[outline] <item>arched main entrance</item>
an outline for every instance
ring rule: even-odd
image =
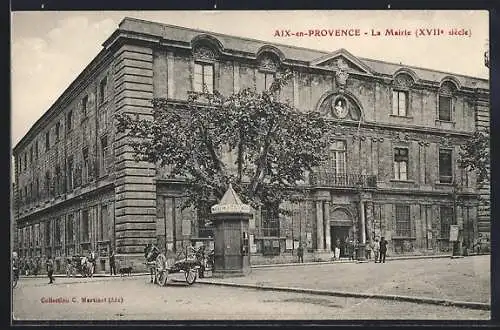
[[[340,257],[347,257],[346,250],[346,242],[354,238],[353,231],[353,217],[347,209],[342,208],[338,208],[333,211],[331,215],[330,222],[330,230],[331,246],[333,250],[336,247],[340,247]]]

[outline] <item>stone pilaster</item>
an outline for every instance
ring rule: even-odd
[[[115,225],[117,263],[135,266],[134,270],[140,268],[143,261],[142,253],[146,244],[155,241],[156,219],[156,204],[155,165],[145,162],[135,162],[133,155],[133,151],[129,145],[129,138],[122,133],[115,135],[114,143],[116,176],[115,187]],[[150,48],[129,45],[125,45],[116,51],[114,76],[115,82],[115,102],[116,112],[126,113],[145,119],[152,118],[153,78],[153,54]],[[171,92],[170,86],[167,94]]]
[[[317,244],[317,250],[324,250],[324,225],[322,201],[316,201],[316,213],[317,233],[317,238],[316,236]]]

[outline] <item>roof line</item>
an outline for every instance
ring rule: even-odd
[[[488,82],[490,80],[486,78],[482,78],[468,75],[451,72],[443,71],[416,66],[412,65],[400,64],[392,62],[390,62],[382,60],[374,59],[363,57],[356,57],[362,60],[366,60],[376,62],[395,65],[400,65],[403,69],[404,67],[409,68],[423,70],[430,72],[433,72],[445,74],[453,76],[459,76],[465,78],[472,78],[470,79],[480,80]]]
[[[323,53],[318,58],[313,60],[313,61],[318,59],[322,56],[326,56],[332,54],[337,51],[343,49],[348,52],[352,55],[361,60],[365,60],[378,62],[383,63],[396,65],[400,65],[403,67],[413,68],[428,71],[458,76],[486,81],[489,81],[489,79],[451,72],[443,71],[432,69],[420,67],[412,65],[405,65],[393,62],[386,61],[374,59],[358,56],[352,53],[346,49],[342,47],[329,52],[322,50],[304,47],[279,43],[263,40],[239,36],[217,32],[209,31],[200,29],[190,28],[160,22],[156,21],[150,21],[127,16],[122,20],[120,24],[127,19],[135,21],[142,22],[150,24],[153,23],[162,26],[190,31],[205,33],[216,35],[235,38],[237,39],[251,41],[273,45],[314,52]]]
[[[270,45],[274,45],[292,48],[297,49],[310,51],[314,52],[323,53],[326,55],[331,54],[331,52],[314,49],[300,46],[290,45],[269,41],[239,36],[217,32],[193,28],[189,28],[181,26],[164,23],[162,23],[155,21],[151,21],[130,17],[125,17],[122,22],[126,19],[134,20],[137,21],[151,24],[152,23],[172,28],[198,32],[235,38],[242,40],[252,41],[261,43],[265,43]]]

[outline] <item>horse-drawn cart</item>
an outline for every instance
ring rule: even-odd
[[[76,255],[70,258],[67,258],[66,265],[66,271],[67,277],[72,277],[79,273],[83,277],[92,277],[94,272],[94,266],[92,262],[88,258],[84,256]]]
[[[150,267],[154,267],[154,282],[162,286],[166,286],[169,274],[179,273],[183,273],[188,286],[194,284],[198,276],[203,261],[199,254],[195,251],[189,252],[189,246],[183,256],[177,255],[177,258],[167,258],[164,253],[159,253],[154,260],[147,263]]]

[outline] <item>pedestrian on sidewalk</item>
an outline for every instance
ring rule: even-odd
[[[302,242],[300,242],[298,247],[297,250],[298,261],[299,263],[303,263],[303,259],[304,251],[302,244]]]
[[[380,249],[380,245],[377,237],[374,241],[373,243],[374,261],[376,263],[377,263],[379,259]]]
[[[49,255],[47,260],[46,263],[46,268],[49,279],[49,284],[52,284],[54,280],[53,275],[53,270],[54,266],[53,261],[51,256]]]
[[[340,247],[341,243],[339,238],[338,237],[335,243],[334,252],[334,259],[336,260],[340,260]]]
[[[385,263],[387,249],[387,245],[388,243],[383,236],[382,238],[381,236],[380,247],[380,263]]]
[[[110,270],[110,275],[116,275],[116,269],[115,258],[115,254],[114,250],[111,250],[111,253],[109,258]]]

